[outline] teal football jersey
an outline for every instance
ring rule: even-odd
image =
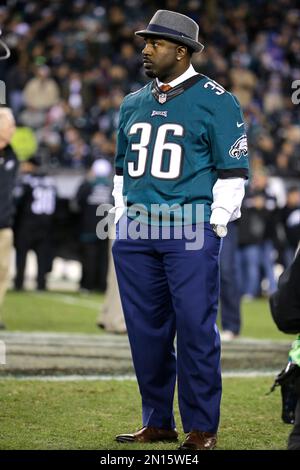
[[[204,206],[204,221],[209,221],[211,213],[211,205],[213,201],[212,188],[218,178],[247,177],[248,171],[247,137],[242,113],[237,99],[214,81],[203,75],[197,74],[165,93],[161,92],[154,80],[141,89],[126,96],[121,106],[117,142],[115,165],[117,174],[124,176],[123,194],[128,207],[140,207],[140,213],[146,218],[145,222],[159,225],[159,206],[163,205],[165,212],[173,215],[173,221],[180,218],[180,210],[187,206],[192,207],[192,215],[182,223],[194,223],[196,213],[194,209],[197,204]],[[150,222],[149,213],[152,218]]]

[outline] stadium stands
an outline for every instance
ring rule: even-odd
[[[8,104],[12,107],[19,126],[32,128],[38,143],[38,153],[46,170],[56,174],[57,180],[64,174],[67,182],[74,175],[83,175],[95,159],[104,158],[112,162],[114,154],[116,129],[120,104],[125,94],[141,87],[147,80],[143,73],[140,51],[144,42],[132,33],[142,28],[157,8],[173,9],[190,16],[200,25],[200,41],[205,44],[204,54],[194,54],[194,65],[198,71],[208,75],[236,94],[242,105],[247,126],[251,166],[254,172],[268,173],[272,193],[277,199],[277,207],[279,211],[286,206],[286,189],[299,184],[300,170],[300,107],[297,103],[297,82],[300,78],[300,9],[297,0],[279,0],[275,2],[264,0],[231,0],[203,2],[199,0],[179,1],[132,0],[118,1],[77,0],[72,2],[57,0],[34,1],[12,0],[0,7],[0,22],[4,39],[11,51],[11,59],[0,62],[0,78],[6,82]],[[280,251],[287,241],[285,221],[280,229],[276,231],[275,247]],[[300,202],[294,206],[298,213],[293,219],[293,224],[300,227]],[[77,190],[73,183],[72,190],[66,197],[71,199]],[[275,212],[274,224],[283,219]]]

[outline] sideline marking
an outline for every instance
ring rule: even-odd
[[[84,375],[72,375],[50,376],[20,376],[9,375],[5,376],[0,376],[0,380],[36,381],[62,382],[81,381],[108,381],[112,380],[119,381],[136,381],[136,377],[133,375]],[[224,372],[222,375],[223,378],[249,378],[268,377],[272,377],[278,374],[278,369],[274,370],[264,371],[252,370],[254,371],[232,371]]]

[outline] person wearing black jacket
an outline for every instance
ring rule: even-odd
[[[279,330],[287,334],[298,334],[298,340],[293,343],[293,347],[289,354],[289,362],[287,367],[281,374],[281,380],[278,380],[278,384],[283,384],[283,377],[287,383],[289,383],[293,390],[293,393],[296,398],[296,404],[294,420],[294,426],[289,436],[288,443],[288,450],[300,450],[300,350],[300,291],[299,287],[300,281],[300,251],[299,249],[292,263],[282,274],[279,279],[278,286],[278,290],[270,297],[270,307],[273,319]]]
[[[106,160],[102,158],[94,162],[87,178],[78,189],[73,206],[75,206],[80,213],[80,239],[82,263],[82,269],[81,288],[90,291],[94,290],[102,292],[106,291],[106,281],[108,269],[108,251],[109,247],[108,238],[102,240],[97,237],[96,228],[100,218],[96,214],[98,206],[102,204],[109,204],[111,201],[111,181],[112,165]]]
[[[243,217],[239,224],[239,267],[241,283],[241,289],[242,295],[249,299],[260,296],[260,292],[261,270],[268,283],[268,294],[271,295],[276,289],[276,283],[274,273],[274,263],[273,256],[274,246],[273,241],[275,229],[277,222],[277,201],[275,196],[269,191],[268,184],[268,176],[262,171],[257,171],[253,176],[251,183],[247,188],[245,197],[243,203]]]
[[[16,213],[14,229],[15,233],[16,263],[16,269],[15,286],[16,290],[23,290],[24,275],[26,264],[27,254],[29,250],[34,250],[37,256],[38,271],[37,280],[37,286],[38,290],[46,290],[46,275],[51,264],[51,239],[53,219],[56,205],[56,189],[52,178],[40,171],[40,162],[37,157],[33,157],[21,163],[21,175],[15,192],[16,200]]]
[[[4,298],[9,282],[9,273],[10,259],[13,242],[13,235],[12,228],[14,209],[13,191],[15,184],[16,176],[18,168],[18,161],[12,148],[9,144],[15,130],[15,123],[13,115],[10,109],[6,107],[1,107],[0,110],[0,329],[4,329],[5,326],[1,318],[1,311]]]
[[[300,237],[300,186],[293,186],[288,189],[286,206],[281,209],[281,221],[283,225],[285,233],[286,243],[284,253],[284,257],[285,267],[288,267],[292,262],[299,243]]]

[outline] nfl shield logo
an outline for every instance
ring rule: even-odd
[[[167,98],[167,94],[163,93],[164,94],[159,94],[158,100],[160,101],[158,102],[162,104],[166,102]]]

